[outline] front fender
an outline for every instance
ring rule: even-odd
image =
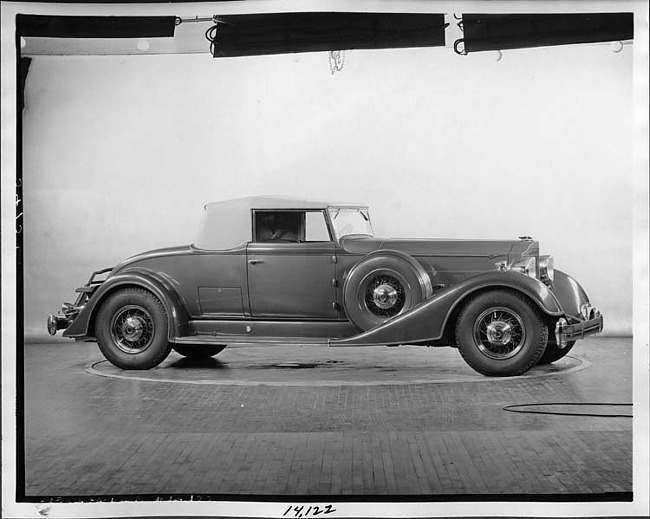
[[[533,300],[544,313],[551,316],[559,316],[565,314],[562,306],[551,290],[538,280],[517,272],[509,271],[488,271],[469,278],[460,283],[437,292],[430,298],[409,310],[361,334],[348,338],[330,341],[330,346],[351,346],[412,343],[434,341],[442,338],[448,322],[455,309],[474,293],[480,290],[506,288],[516,290]]]
[[[559,270],[555,269],[554,273],[553,290],[565,313],[572,316],[580,316],[582,306],[590,302],[586,293],[582,287],[574,278]]]
[[[143,268],[132,268],[125,270],[114,276],[110,277],[97,289],[72,323],[64,332],[63,336],[80,339],[94,338],[94,318],[103,301],[115,290],[128,287],[140,287],[153,293],[162,303],[168,317],[168,339],[172,340],[181,335],[185,335],[189,319],[184,305],[173,286],[171,280],[157,272]]]

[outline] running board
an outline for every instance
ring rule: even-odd
[[[223,335],[195,335],[178,337],[169,342],[174,344],[199,346],[204,345],[225,345],[229,347],[261,345],[318,345],[334,347],[387,346],[398,346],[398,344],[362,343],[350,345],[340,341],[342,339],[318,337],[286,337],[264,336],[256,337],[237,335]]]
[[[228,347],[242,345],[249,345],[292,344],[318,345],[329,346],[329,339],[320,337],[319,338],[309,337],[278,337],[268,336],[256,337],[237,335],[192,335],[177,337],[171,342],[175,344],[186,345],[227,345]]]

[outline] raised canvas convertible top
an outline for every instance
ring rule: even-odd
[[[193,247],[205,250],[226,250],[238,247],[252,240],[251,210],[287,210],[291,209],[302,210],[323,210],[334,207],[367,208],[365,204],[337,203],[332,203],[285,197],[265,196],[252,196],[217,202],[211,202],[204,205],[205,214],[202,227]]]

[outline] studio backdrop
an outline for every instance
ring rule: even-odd
[[[27,339],[46,337],[45,318],[74,297],[74,289],[86,282],[93,270],[112,266],[130,255],[150,249],[191,243],[195,238],[205,202],[260,194],[294,196],[318,200],[360,202],[370,205],[377,236],[393,237],[515,238],[526,234],[540,241],[541,254],[554,254],[556,267],[574,275],[606,317],[605,334],[613,335],[632,333],[632,169],[633,113],[631,45],[615,53],[609,45],[585,45],[457,55],[448,47],[350,50],[333,63],[328,52],[213,58],[209,53],[176,55],[87,56],[33,56],[26,81],[23,120],[24,151],[23,164],[25,283],[25,330]]]

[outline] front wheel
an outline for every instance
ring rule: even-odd
[[[110,294],[101,307],[96,317],[95,324],[96,337],[99,347],[106,359],[119,368],[144,370],[155,367],[167,357],[171,349],[167,336],[168,330],[167,315],[161,302],[150,292],[137,288],[126,288]]]
[[[571,350],[575,344],[576,341],[569,341],[564,348],[559,348],[555,341],[549,341],[544,353],[538,362],[538,364],[543,365],[552,363],[557,361],[561,359],[567,355]]]
[[[520,294],[510,290],[494,290],[480,294],[470,300],[461,310],[456,327],[456,337],[458,349],[468,365],[478,372],[490,376],[513,376],[522,374],[537,364],[544,353],[548,339],[548,329],[539,310]]]

